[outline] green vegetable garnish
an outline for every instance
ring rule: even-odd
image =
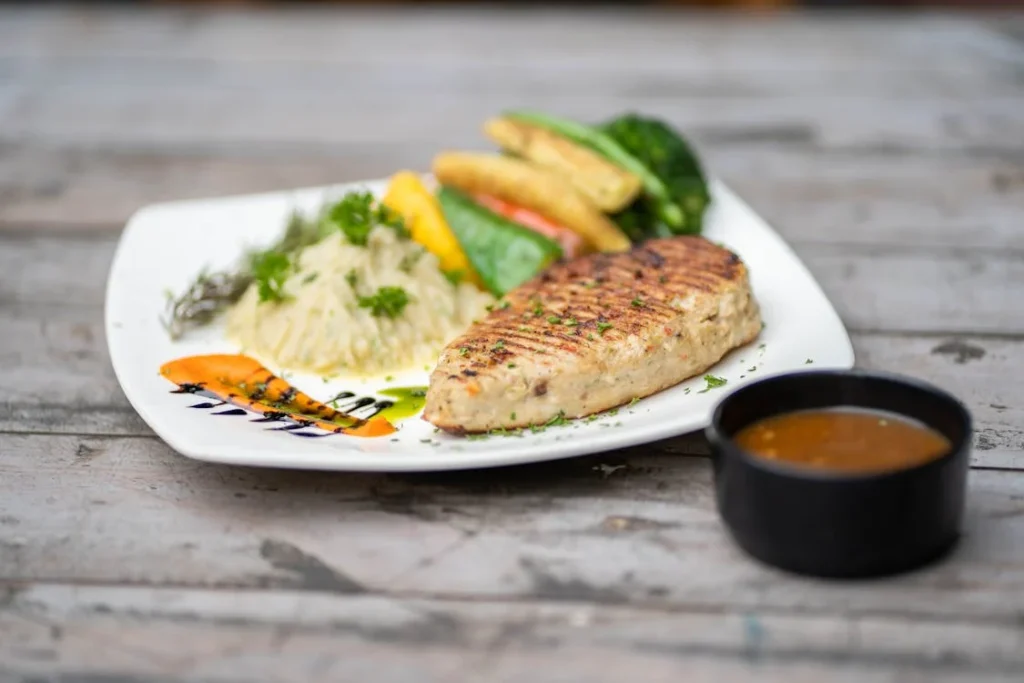
[[[285,300],[286,296],[283,289],[285,283],[292,271],[292,265],[288,256],[284,253],[272,251],[267,251],[255,255],[252,259],[251,268],[254,280],[258,289],[258,294],[260,302],[273,301],[279,302]]]
[[[602,335],[609,329],[613,327],[611,323],[604,322],[598,321],[597,326],[598,333]]]
[[[444,216],[470,263],[490,292],[499,297],[531,278],[562,256],[561,248],[556,242],[506,219],[484,208],[459,191],[442,186],[437,194]]]
[[[371,193],[355,191],[347,194],[327,211],[327,218],[339,228],[351,244],[359,246],[366,246],[371,231],[379,224],[396,230],[401,237],[408,237],[402,217],[377,201]]]
[[[727,383],[727,379],[708,374],[703,377],[706,383],[706,387],[697,393],[705,393],[711,389],[723,386]]]
[[[400,315],[410,300],[405,290],[400,287],[385,286],[378,289],[376,293],[366,297],[359,297],[358,303],[361,308],[369,308],[373,317],[387,317],[393,319]]]
[[[616,217],[620,227],[632,237],[632,232],[637,229],[648,235],[698,234],[702,231],[704,213],[711,200],[705,176],[698,157],[686,140],[661,120],[630,113],[616,118],[602,125],[601,129],[610,136],[663,182],[668,194],[664,196],[651,192],[646,188],[643,196]],[[678,221],[669,220],[665,214],[665,202],[671,203],[678,211],[682,219]],[[665,224],[660,226],[657,219]]]

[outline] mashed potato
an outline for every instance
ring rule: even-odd
[[[340,375],[368,376],[434,364],[443,347],[483,314],[495,297],[465,282],[454,286],[440,270],[437,257],[417,243],[401,237],[389,227],[375,227],[365,246],[351,245],[339,231],[302,251],[284,286],[285,302],[260,302],[256,286],[252,286],[227,315],[227,336],[247,353],[264,359],[275,366],[329,376]],[[401,289],[408,301],[394,317],[368,303],[384,287]]]

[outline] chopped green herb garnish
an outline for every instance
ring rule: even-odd
[[[516,364],[512,363],[510,363],[506,366],[510,369],[514,369],[517,367]]]
[[[805,360],[805,364],[812,364],[813,362],[813,360],[809,358]]]
[[[366,297],[359,297],[358,303],[361,308],[369,308],[373,317],[382,317],[395,318],[400,315],[410,300],[405,290],[400,287],[385,286],[378,289],[374,295]]]
[[[538,301],[534,303],[533,312],[534,317],[541,317],[543,314],[543,305]]]
[[[552,324],[559,324],[562,322],[560,318],[556,316],[552,315],[547,318],[547,321]]]
[[[529,328],[526,326],[518,326],[517,329],[520,332],[527,332]]]
[[[273,301],[283,301],[286,297],[283,287],[290,274],[292,265],[288,255],[275,251],[265,251],[253,257],[251,266],[254,280],[257,285],[260,302]]]
[[[631,407],[637,404],[641,399],[638,397],[634,397],[627,406]]]
[[[587,335],[587,339],[591,341],[595,340],[595,338],[593,334],[592,333],[588,333]]]
[[[545,427],[556,426],[561,426],[567,424],[568,420],[566,419],[564,410],[560,410],[557,415],[554,416],[550,419],[544,424]]]
[[[389,382],[394,380],[394,377],[390,375],[389,375],[385,377],[385,381]]]
[[[596,287],[598,282],[594,281],[583,282],[583,286],[588,289],[592,289]]]
[[[320,273],[313,271],[315,272],[310,273],[303,278],[302,283],[307,284],[312,282],[316,280],[319,274]]]
[[[603,335],[607,330],[612,328],[614,326],[610,323],[598,321],[597,324],[597,329],[599,334]]]
[[[467,347],[460,347],[459,352],[460,356],[465,356],[468,354],[469,350]]]
[[[396,230],[401,237],[409,237],[400,215],[375,200],[369,191],[359,192],[350,192],[327,211],[327,216],[342,232],[351,244],[359,246],[366,246],[371,231],[379,224]]]
[[[667,281],[667,277],[666,275],[663,275],[659,276],[658,281],[661,284],[665,284]]]
[[[631,305],[634,307],[642,307],[646,304],[638,297],[636,297],[631,301]]]
[[[725,385],[728,381],[724,378],[718,377],[709,374],[704,376],[704,379],[706,383],[706,387],[698,393],[704,393],[713,388],[717,388]]]
[[[503,300],[497,305],[497,309],[500,310],[504,310],[509,308],[511,304],[508,300]]]
[[[684,390],[684,394],[689,394],[691,390],[690,389],[689,387],[685,387]]]
[[[505,344],[504,340],[500,339],[492,346],[492,351],[500,351],[505,348]]]
[[[358,281],[358,277],[357,273],[355,269],[351,269],[345,276],[345,280],[354,291]]]
[[[401,260],[399,264],[399,269],[404,272],[409,273],[419,260],[427,251],[424,249],[417,249],[405,255]]]
[[[564,324],[567,326],[573,327],[578,325],[578,321],[577,319],[573,317],[568,317],[570,318],[565,319]]]
[[[445,277],[453,286],[457,286],[464,278],[464,271],[460,270],[452,270],[448,271],[442,271]]]
[[[515,419],[516,421],[517,416],[516,412],[511,412],[510,415],[510,420],[514,421]]]

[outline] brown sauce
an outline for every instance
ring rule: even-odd
[[[822,470],[856,473],[882,472],[910,468],[938,458],[948,452],[951,446],[949,440],[934,430],[898,415],[855,408],[838,408],[825,410],[799,411],[770,417],[747,426],[735,435],[734,440],[742,449],[764,458]]]

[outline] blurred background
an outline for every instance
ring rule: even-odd
[[[1024,8],[1024,0],[662,0],[605,1],[583,0],[553,3],[536,0],[508,0],[499,3],[476,0],[450,0],[443,2],[424,0],[304,0],[297,2],[282,0],[89,0],[84,2],[80,1],[72,4],[123,5],[217,5],[221,6],[352,5],[374,6],[381,5],[401,6],[446,5],[549,5],[553,4],[587,6],[676,6],[690,8],[755,11],[777,9],[826,8],[905,9],[953,8],[976,9]],[[0,5],[18,5],[68,4],[47,0],[0,0]]]

